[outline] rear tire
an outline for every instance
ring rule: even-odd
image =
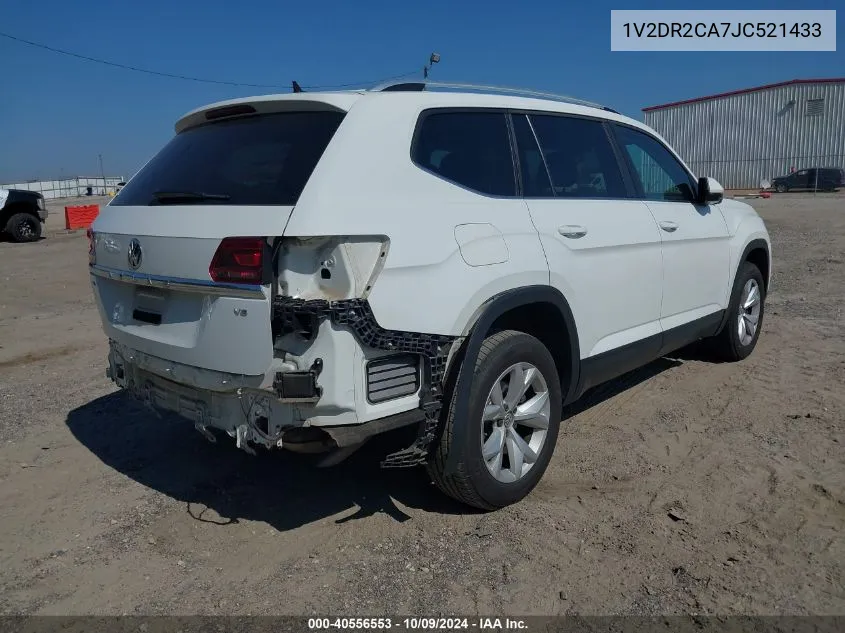
[[[40,239],[42,230],[41,222],[38,217],[26,212],[14,214],[10,217],[6,225],[5,229],[15,242],[33,242]]]
[[[728,318],[721,332],[709,341],[711,348],[722,360],[733,362],[745,359],[751,354],[757,343],[763,323],[766,294],[763,277],[756,265],[746,261],[739,267],[734,284],[728,309]]]
[[[546,469],[553,453],[559,430],[562,404],[561,389],[555,363],[548,349],[535,337],[513,330],[505,330],[487,337],[483,343],[474,368],[469,397],[469,419],[456,426],[455,409],[457,390],[453,392],[442,434],[427,467],[431,479],[444,493],[468,505],[485,510],[500,508],[520,501],[536,486]],[[460,449],[460,460],[454,473],[447,475],[445,469],[450,451]],[[523,386],[511,393],[510,384]]]

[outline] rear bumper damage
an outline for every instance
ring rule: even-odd
[[[193,423],[195,428],[214,443],[221,432],[235,438],[238,447],[252,453],[251,444],[262,445],[268,448],[286,448],[303,452],[323,452],[333,449],[345,449],[359,446],[372,436],[401,427],[420,423],[425,417],[416,409],[363,423],[320,427],[308,425],[297,416],[296,406],[279,398],[271,391],[242,386],[226,391],[215,391],[197,388],[170,380],[149,370],[156,360],[111,341],[107,376],[119,387],[154,412],[171,412]]]
[[[418,424],[417,438],[411,446],[386,457],[383,467],[405,467],[425,463],[438,426],[448,354],[455,340],[451,337],[384,330],[378,326],[366,300],[329,301],[277,298],[273,306],[274,338],[295,336],[303,347],[298,355],[277,359],[265,376],[240,376],[181,365],[142,353],[114,340],[110,342],[108,375],[115,383],[152,409],[172,412],[191,421],[202,434],[212,441],[217,430],[236,438],[237,446],[251,452],[250,444],[311,452],[314,447],[345,449],[358,446],[371,436],[403,426]],[[371,401],[366,386],[368,360],[390,358],[394,352],[419,356],[419,390],[412,395],[378,403]],[[356,371],[355,349],[363,356]]]
[[[379,326],[366,299],[350,299],[337,301],[296,299],[288,297],[276,297],[273,304],[273,320],[277,335],[298,332],[315,337],[322,323],[328,321],[334,326],[348,328],[362,345],[372,349],[393,352],[402,352],[419,355],[422,361],[421,387],[419,393],[419,412],[422,418],[419,424],[417,436],[411,446],[386,456],[381,467],[410,467],[423,464],[427,461],[432,444],[436,437],[443,400],[446,373],[450,352],[457,341],[455,337],[440,335],[386,330]]]

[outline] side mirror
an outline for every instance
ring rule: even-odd
[[[707,177],[701,177],[698,181],[698,204],[706,205],[719,203],[723,200],[724,194],[724,189],[715,179]]]

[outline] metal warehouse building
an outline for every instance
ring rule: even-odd
[[[714,177],[726,188],[759,188],[762,182],[795,170],[813,167],[845,167],[845,78],[833,79],[800,79],[644,108],[644,122],[653,128],[669,142],[697,175]]]

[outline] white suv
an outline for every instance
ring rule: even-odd
[[[558,435],[562,408],[591,387],[704,337],[730,361],[745,358],[758,342],[770,272],[770,241],[763,222],[748,204],[726,199],[714,179],[697,178],[650,128],[603,107],[563,98],[536,98],[413,83],[369,91],[285,94],[234,100],[195,110],[177,121],[175,137],[133,177],[94,222],[90,248],[91,281],[110,343],[109,377],[147,404],[186,416],[209,440],[224,430],[249,452],[256,446],[327,452],[323,464],[337,463],[373,435],[410,424],[419,429],[412,446],[385,457],[385,467],[425,465],[442,491],[472,506],[491,509],[519,501],[534,487],[548,466]]]

